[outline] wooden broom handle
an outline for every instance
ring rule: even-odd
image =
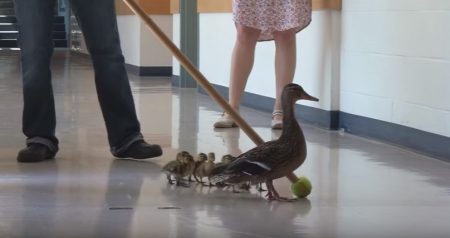
[[[172,53],[184,68],[202,87],[234,120],[237,124],[249,137],[257,146],[265,142],[263,140],[248,124],[228,103],[214,88],[200,71],[196,67],[178,48],[164,33],[157,25],[134,0],[123,0],[134,13],[141,18],[141,19],[156,36]],[[293,183],[297,181],[297,177],[293,172],[285,176]]]

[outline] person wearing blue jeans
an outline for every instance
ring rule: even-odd
[[[140,131],[140,126],[136,113],[130,86],[120,45],[114,0],[70,0],[73,11],[83,32],[93,64],[95,73],[95,81],[98,97],[105,122],[111,151],[114,156],[121,158],[146,159],[162,155],[162,150],[159,145],[146,143]],[[56,124],[54,98],[52,89],[50,63],[53,51],[52,28],[56,0],[15,0],[15,9],[19,30],[19,45],[21,49],[24,106],[23,111],[23,132],[27,138],[26,147],[19,152],[17,158],[18,162],[37,162],[54,158],[58,150],[58,140],[55,135]]]

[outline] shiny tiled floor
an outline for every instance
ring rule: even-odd
[[[21,85],[19,77],[19,59],[16,52],[0,52],[0,237],[238,237],[450,237],[450,164],[392,146],[338,132],[328,131],[308,125],[302,125],[307,138],[309,153],[307,160],[295,173],[309,177],[313,184],[313,193],[307,198],[294,203],[267,202],[258,192],[236,194],[226,191],[193,185],[190,189],[168,186],[160,171],[162,165],[169,160],[180,150],[187,150],[193,153],[214,151],[218,156],[228,153],[237,154],[255,146],[245,134],[236,129],[212,130],[212,124],[220,114],[220,108],[206,96],[197,94],[194,90],[172,88],[169,79],[130,77],[144,134],[149,141],[163,145],[165,154],[161,158],[139,162],[114,159],[108,151],[104,127],[95,93],[92,70],[88,60],[56,51],[54,66],[54,83],[58,121],[58,136],[61,142],[60,151],[56,160],[37,164],[18,164],[15,159],[17,151],[24,145],[20,128],[21,114]],[[279,135],[268,129],[270,115],[243,107],[242,114],[266,141],[275,138]],[[279,179],[275,185],[283,195],[289,195],[287,179]]]

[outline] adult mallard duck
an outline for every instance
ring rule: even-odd
[[[302,131],[295,117],[294,108],[295,102],[300,99],[318,101],[318,99],[307,94],[301,86],[292,83],[285,86],[282,93],[283,123],[282,133],[278,140],[266,142],[238,156],[236,160],[225,166],[218,167],[212,171],[212,176],[211,180],[216,183],[223,182],[230,184],[239,184],[243,182],[248,181],[254,184],[265,182],[268,190],[267,196],[269,200],[290,201],[291,199],[280,197],[273,185],[273,180],[283,177],[297,169],[305,160],[307,152],[305,139]]]

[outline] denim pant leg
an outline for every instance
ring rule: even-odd
[[[58,141],[55,135],[55,128],[56,124],[54,100],[51,79],[50,62],[53,50],[52,29],[55,0],[14,0],[19,29],[19,45],[21,49],[21,57],[23,80],[23,98],[24,102],[22,127],[24,133],[27,138],[27,144],[34,143],[46,144],[54,153],[58,150]]]
[[[124,58],[121,50],[115,8],[115,0],[71,0],[72,8],[77,18],[84,35],[88,49],[91,55],[95,72],[95,80],[98,97],[107,129],[109,143],[113,154],[119,153],[125,149],[133,142],[143,139],[140,130],[140,125],[136,113],[130,86],[125,66]]]

